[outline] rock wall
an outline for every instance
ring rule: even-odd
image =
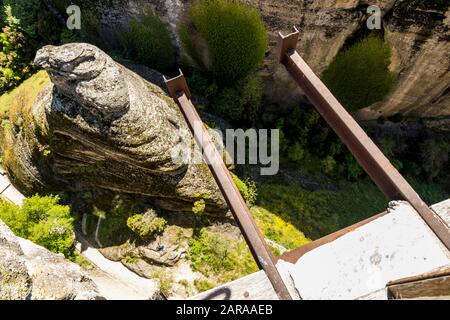
[[[412,8],[405,3],[400,3],[394,7],[387,20],[385,27],[385,38],[393,50],[392,68],[398,75],[398,80],[391,92],[385,100],[360,112],[361,119],[374,119],[380,116],[388,117],[397,114],[401,114],[409,117],[438,119],[450,117],[450,26],[450,9],[445,10],[423,5]],[[446,126],[450,130],[450,122]]]
[[[99,294],[95,285],[84,273],[79,266],[65,259],[63,255],[54,254],[43,248],[29,241],[15,236],[7,226],[0,220],[0,300],[90,300],[103,299]]]
[[[450,98],[448,89],[450,85],[449,66],[449,14],[448,5],[438,5],[425,1],[382,0],[279,0],[275,1],[261,0],[244,0],[249,4],[260,9],[269,34],[270,46],[263,70],[266,81],[266,91],[268,102],[276,104],[278,110],[295,105],[302,97],[301,92],[282,67],[275,62],[277,32],[291,32],[293,24],[300,28],[300,40],[297,48],[302,56],[318,74],[324,71],[348,40],[365,26],[367,17],[366,10],[368,5],[378,5],[382,10],[385,39],[391,45],[394,54],[392,68],[398,75],[398,80],[390,95],[383,101],[365,110],[359,115],[362,120],[372,119],[399,113],[409,116],[439,119],[438,126],[447,123],[441,119],[450,117]],[[193,0],[113,0],[111,6],[99,5],[104,29],[109,33],[119,25],[126,25],[128,19],[136,17],[139,11],[148,6],[152,7],[168,25],[173,34],[174,43],[179,45],[176,34],[177,21]]]

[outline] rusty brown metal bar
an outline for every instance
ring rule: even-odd
[[[268,248],[263,236],[255,223],[248,207],[236,186],[223,160],[222,156],[216,148],[211,137],[205,127],[199,115],[190,100],[191,96],[185,78],[180,69],[180,75],[171,79],[164,79],[170,94],[180,107],[194,137],[196,142],[203,152],[203,156],[213,175],[235,219],[244,237],[259,268],[264,270],[279,298],[283,300],[293,300],[284,282],[275,265],[275,260]],[[200,133],[198,128],[201,128]]]
[[[280,32],[278,46],[279,60],[293,77],[310,101],[348,148],[373,181],[390,200],[404,200],[410,203],[445,246],[450,250],[450,232],[444,221],[432,210],[428,207],[412,187],[398,171],[346,110],[300,56],[296,50],[299,34],[298,30],[294,27],[295,31],[284,37]]]

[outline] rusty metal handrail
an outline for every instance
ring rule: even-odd
[[[340,138],[380,190],[391,200],[404,200],[410,203],[445,246],[450,250],[450,232],[444,221],[433,211],[429,208],[407,181],[390,162],[387,158],[346,110],[300,56],[296,50],[299,35],[299,31],[294,26],[294,32],[286,36],[279,33],[278,50],[279,62],[283,64],[316,109]]]
[[[287,300],[293,300],[282,278],[275,265],[275,260],[268,248],[263,236],[257,226],[245,201],[234,183],[230,174],[223,161],[222,157],[216,148],[198,113],[190,100],[191,95],[184,76],[180,69],[180,75],[171,79],[164,79],[170,94],[175,101],[179,106],[188,124],[197,144],[203,152],[203,156],[213,175],[235,219],[244,237],[259,268],[264,270],[274,289],[280,299]],[[195,130],[197,122],[201,124],[201,132]]]

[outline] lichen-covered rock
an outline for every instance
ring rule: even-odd
[[[32,107],[33,120],[27,122],[25,126],[34,126],[35,135],[25,133],[31,130],[14,127],[12,137],[15,146],[12,151],[16,164],[7,166],[9,173],[23,192],[31,193],[43,189],[79,191],[88,188],[102,188],[116,192],[148,196],[159,207],[173,211],[190,212],[198,194],[203,192],[209,195],[206,212],[217,215],[224,215],[228,211],[225,202],[206,164],[181,164],[172,159],[172,149],[180,142],[192,146],[193,140],[190,135],[179,135],[179,129],[189,130],[176,104],[159,88],[114,61],[106,54],[95,46],[77,43],[58,47],[48,46],[38,51],[35,62],[48,71],[52,84],[44,88]]]
[[[173,267],[184,257],[187,252],[188,245],[186,235],[182,235],[184,230],[176,226],[170,226],[165,229],[163,233],[155,238],[142,242],[132,244],[128,243],[118,246],[113,246],[99,249],[103,256],[112,261],[120,261],[131,270],[136,271],[140,275],[147,274],[143,277],[149,277],[151,266],[155,265],[162,266]],[[189,237],[192,236],[192,232],[187,231]]]
[[[16,237],[4,223],[0,220],[0,300],[23,300],[27,299],[40,300],[86,300],[103,299],[98,293],[95,284],[84,273],[79,266],[65,259],[64,256],[52,253],[46,249],[24,239]]]

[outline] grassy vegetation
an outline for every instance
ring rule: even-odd
[[[258,226],[266,238],[267,238],[281,245],[287,249],[294,249],[302,246],[312,241],[301,232],[300,230],[291,223],[285,221],[280,216],[261,207],[257,206],[251,208],[251,212]]]
[[[390,72],[389,67],[391,60],[391,48],[381,39],[374,36],[369,36],[356,44],[340,53],[323,74],[323,80],[344,106],[350,110],[356,110],[370,105],[383,99],[390,90],[395,80],[395,75]]]
[[[197,41],[192,38],[191,29],[199,33],[206,43],[208,51],[208,63],[202,60],[202,65],[211,71],[218,81],[232,85],[237,80],[244,78],[247,74],[256,69],[262,64],[268,43],[265,27],[259,12],[255,9],[238,1],[214,0],[200,0],[191,7],[190,14],[193,26],[185,26],[181,28],[181,38],[188,54],[198,62],[203,55],[198,52],[203,49],[197,47]]]
[[[197,289],[199,293],[209,290],[215,287],[212,283],[206,280],[202,280],[196,279],[194,281],[194,285],[196,289]]]
[[[11,91],[0,96],[0,119],[8,119],[10,112],[13,114],[14,118],[16,118],[17,113],[25,106],[31,107],[37,96],[44,86],[50,83],[50,79],[45,71],[40,71],[28,79],[23,82],[19,87]]]
[[[246,275],[257,271],[258,269],[244,240],[236,240],[227,235],[206,229],[202,229],[197,236],[190,240],[189,257],[193,270],[198,271],[216,283],[225,283],[242,277]]]

